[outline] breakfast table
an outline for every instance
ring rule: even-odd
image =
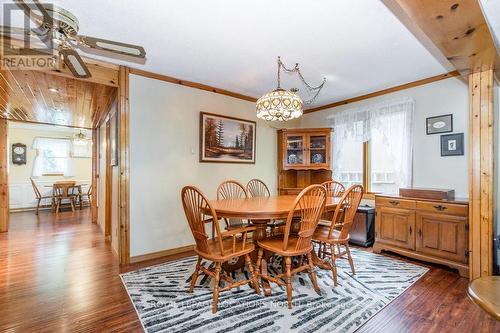
[[[71,189],[76,189],[78,193],[77,195],[79,199],[79,203],[80,209],[81,211],[83,208],[83,203],[81,199],[82,197],[82,187],[86,186],[89,184],[82,183],[78,183],[66,181],[62,181],[60,182],[56,182],[52,185],[45,185],[45,187],[55,188],[54,187],[54,185],[58,184],[57,185],[63,188],[63,197],[67,197]]]
[[[213,200],[209,201],[219,218],[238,218],[247,220],[257,228],[253,234],[253,240],[256,245],[258,241],[268,237],[267,230],[267,225],[270,220],[286,220],[297,196],[293,195],[280,195],[276,196]],[[330,212],[334,210],[339,202],[339,198],[327,197],[325,205],[324,212]],[[267,280],[264,280],[264,292],[267,296],[271,295],[271,288]],[[266,273],[268,256],[265,255],[261,266],[264,274]],[[321,264],[321,260],[317,257],[313,250],[313,259],[316,263]],[[256,260],[257,256],[255,251],[253,258]],[[295,215],[299,215],[301,211],[296,211]]]

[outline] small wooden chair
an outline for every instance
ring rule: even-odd
[[[51,205],[52,209],[54,207],[55,199],[54,194],[48,195],[42,195],[38,187],[33,179],[34,178],[30,178],[31,183],[34,191],[35,192],[35,196],[37,200],[36,215],[40,214],[39,213],[40,204],[42,199],[51,199]]]
[[[92,184],[91,184],[88,189],[86,193],[81,193],[83,194],[79,195],[79,201],[82,201],[86,197],[88,201],[90,207],[92,203],[93,188]]]
[[[335,287],[337,284],[336,260],[343,258],[346,254],[350,265],[352,273],[355,274],[354,264],[349,247],[349,233],[356,213],[363,195],[363,187],[360,185],[353,185],[345,191],[336,208],[330,226],[319,225],[313,236],[313,241],[319,244],[318,257],[323,257],[330,254],[331,260],[331,268]],[[340,251],[342,244],[345,248],[345,252]],[[328,244],[330,252],[325,251]],[[335,253],[335,247],[337,247],[338,253]]]
[[[305,270],[308,270],[315,291],[320,295],[320,290],[317,283],[311,252],[313,251],[311,240],[326,202],[326,191],[324,187],[320,185],[311,185],[302,190],[295,200],[291,210],[288,215],[286,222],[284,234],[279,237],[277,236],[258,241],[259,250],[257,264],[257,270],[262,278],[278,284],[286,286],[287,292],[288,308],[292,308],[292,290],[291,279],[292,275]],[[264,275],[260,270],[264,250],[283,256],[285,260],[286,272],[273,277],[268,275]],[[292,220],[298,210],[300,214],[299,226],[297,235],[291,234]],[[307,264],[303,264],[302,259],[298,267],[292,270],[291,263],[294,256],[307,257]]]
[[[248,198],[248,194],[244,186],[240,183],[236,181],[232,180],[227,180],[220,184],[217,189],[217,200],[227,199],[231,199]],[[236,228],[240,228],[247,225],[242,219],[238,219],[232,218],[228,219],[224,218],[226,225],[226,229],[230,230]]]
[[[217,310],[218,298],[219,292],[225,291],[251,282],[253,287],[258,294],[260,294],[257,276],[252,264],[250,257],[250,253],[254,251],[255,247],[253,243],[247,240],[247,233],[255,229],[255,227],[246,227],[224,232],[221,232],[216,213],[202,192],[194,186],[185,186],[181,192],[181,196],[185,214],[196,243],[194,251],[198,254],[198,259],[194,273],[192,275],[189,291],[192,292],[200,271],[214,278],[212,311],[214,314]],[[233,259],[238,259],[244,257],[246,265],[252,278],[235,282],[230,276],[225,273],[221,273],[221,268],[222,264]],[[208,222],[215,225],[216,237],[209,239],[206,232],[205,226]],[[208,260],[214,262],[216,266],[212,269],[206,268],[202,264],[202,259]],[[219,283],[221,278],[229,284],[219,290]]]
[[[72,191],[76,182],[58,182],[53,184],[53,188],[56,205],[56,213],[58,213],[60,209],[63,200],[68,200],[71,206],[72,211],[75,211],[76,199],[79,195],[77,193],[73,193]]]

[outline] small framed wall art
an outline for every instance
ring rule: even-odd
[[[459,156],[464,155],[464,133],[457,133],[455,134],[441,135],[441,156]]]
[[[453,114],[444,115],[426,118],[426,134],[428,135],[444,133],[449,133],[453,132]]]

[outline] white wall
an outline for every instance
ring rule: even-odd
[[[209,198],[214,199],[217,186],[224,180],[233,179],[245,183],[252,178],[261,178],[275,193],[277,185],[277,155],[276,130],[270,127],[264,122],[258,121],[256,131],[256,164],[199,163],[199,111],[233,116],[249,120],[256,120],[254,103],[237,99],[222,95],[134,75],[130,75],[130,249],[131,257],[194,244],[183,210],[180,197],[181,188],[186,185],[194,185],[200,188]]]
[[[36,156],[36,150],[32,148],[33,142],[36,137],[72,138],[78,130],[46,125],[15,123],[17,122],[9,122],[8,139],[9,143],[8,147],[9,153],[9,193],[10,209],[18,209],[36,207],[36,202],[35,195],[30,180],[32,174],[34,161]],[[44,176],[36,178],[35,181],[42,194],[49,194],[52,190],[51,186],[55,181],[64,180],[73,180],[90,185],[92,174],[91,166],[92,162],[92,158],[70,158],[73,166],[74,177],[50,176]],[[27,147],[26,164],[22,165],[16,165],[12,163],[11,150],[11,145],[15,143],[24,143]],[[89,137],[91,132],[85,131],[85,134]],[[86,191],[89,187],[85,187],[82,191]],[[42,204],[48,204],[48,202],[42,202]]]
[[[375,103],[406,97],[414,98],[416,105],[414,120],[414,145],[413,168],[413,186],[421,187],[455,189],[456,197],[468,198],[468,164],[467,160],[468,140],[468,85],[456,78],[450,78],[444,80],[372,98],[349,104],[304,115],[301,119],[299,127],[327,127],[328,123],[325,118],[335,112],[359,107]],[[464,133],[465,137],[464,143],[465,147],[465,156],[440,157],[440,135],[426,135],[426,117],[453,113],[453,133]]]

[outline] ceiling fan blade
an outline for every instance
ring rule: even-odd
[[[25,15],[31,19],[31,21],[37,24],[37,28],[41,34],[45,34],[49,28],[53,26],[53,20],[44,7],[38,0],[32,0],[32,2],[28,3],[23,0],[14,0],[15,4],[24,11]]]
[[[32,32],[29,30],[21,28],[6,26],[1,26],[0,24],[0,35],[3,37],[13,39],[21,39],[21,40],[27,36],[32,36]]]
[[[119,54],[139,58],[145,58],[146,53],[143,47],[141,46],[119,42],[86,36],[78,36],[79,43],[85,46],[95,49]]]
[[[92,76],[88,68],[85,64],[83,60],[77,52],[77,51],[73,49],[66,48],[59,51],[62,56],[63,56],[64,62],[68,67],[74,76],[78,78],[88,78]]]

